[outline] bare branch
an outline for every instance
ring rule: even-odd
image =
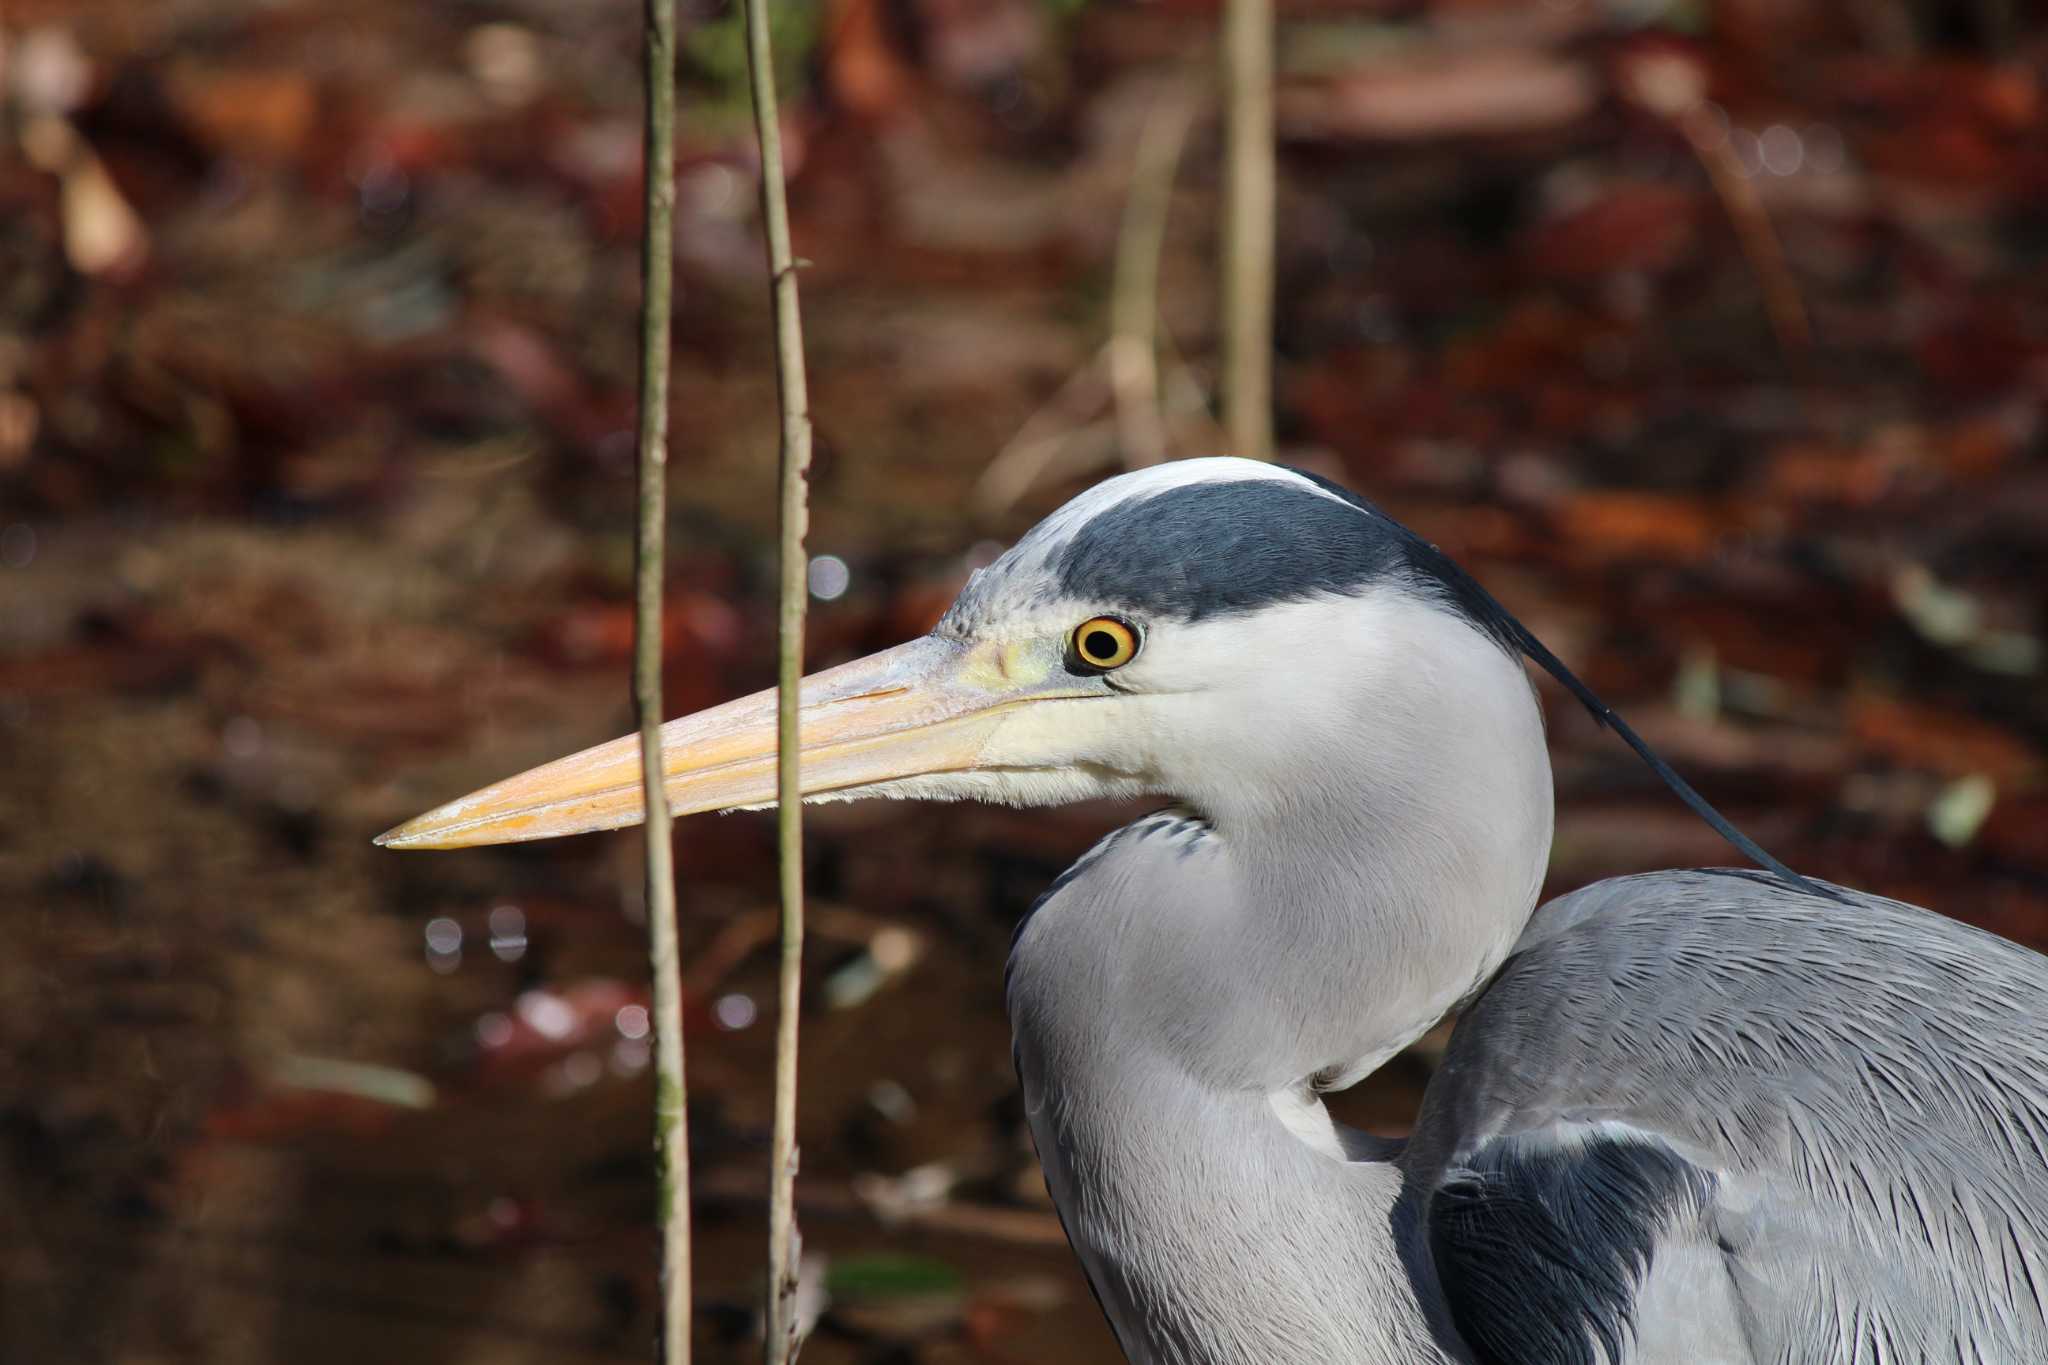
[[[802,848],[798,726],[806,597],[807,478],[811,459],[811,436],[796,269],[790,239],[773,61],[765,0],[746,0],[749,72],[761,159],[761,195],[775,323],[778,388],[781,396],[778,725],[778,846],[781,923],[774,1123],[772,1137],[765,1359],[772,1365],[785,1365],[797,1352],[796,1290],[799,1253],[793,1206],[797,1154],[795,1137],[801,956],[803,936]]]
[[[1223,408],[1231,455],[1270,460],[1274,449],[1271,423],[1276,172],[1274,145],[1272,0],[1225,0],[1222,60],[1226,130],[1223,276],[1222,287],[1224,343]]]
[[[1177,81],[1155,99],[1140,132],[1117,245],[1108,358],[1123,458],[1131,468],[1158,463],[1167,457],[1167,433],[1160,407],[1157,347],[1160,259],[1166,234],[1175,171],[1198,106],[1191,92]]]
[[[661,1241],[661,1359],[669,1365],[687,1365],[691,1352],[691,1273],[686,1079],[669,806],[662,777],[662,628],[674,212],[674,0],[647,0],[645,46],[645,214],[642,256],[641,356],[634,664],[634,694],[641,739],[645,810],[646,895],[656,1042],[656,1100],[657,1220]]]

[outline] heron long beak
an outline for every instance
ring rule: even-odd
[[[927,637],[810,676],[801,683],[800,784],[805,797],[841,793],[914,777],[970,771],[981,763],[990,738],[1014,707],[1069,693],[1012,651]],[[644,818],[640,736],[630,735],[525,772],[430,811],[377,837],[375,843],[395,848],[449,848],[540,839],[639,824]],[[776,800],[777,693],[770,689],[665,724],[662,731],[665,788],[675,815],[771,804]]]

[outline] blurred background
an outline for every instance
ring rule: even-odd
[[[648,1051],[637,836],[427,856],[372,849],[372,833],[493,778],[627,730],[642,11],[632,0],[8,0],[0,22],[0,1352],[15,1362],[644,1361],[654,1331]],[[1376,498],[1462,559],[1739,823],[1799,867],[2048,945],[2043,602],[2048,583],[2048,17],[2027,0],[1288,0],[1280,9],[1277,432],[1282,454]],[[1135,460],[1218,452],[1216,7],[1182,0],[784,0],[775,7],[819,449],[811,537],[812,667],[923,631],[975,565],[1075,488]],[[1011,925],[1065,863],[1130,812],[866,806],[812,814],[799,1215],[824,1308],[811,1362],[1110,1362],[1114,1349],[1060,1236],[1019,1118],[999,988]],[[677,714],[772,681],[774,388],[737,14],[685,0],[667,702]],[[773,835],[768,816],[679,825],[702,1360],[752,1359],[769,1106]],[[1561,804],[1551,886],[1731,856],[1618,745],[1546,687]],[[1342,1101],[1351,1122],[1400,1133],[1428,1076],[1433,1038]]]

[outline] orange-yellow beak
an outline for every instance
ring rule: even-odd
[[[917,791],[906,782],[973,771],[985,763],[992,738],[1016,709],[1035,701],[1079,694],[1036,651],[969,645],[936,637],[926,637],[811,676],[801,684],[800,785],[805,797]],[[395,848],[449,848],[540,839],[638,824],[644,817],[639,736],[629,735],[525,772],[432,810],[377,837],[375,843]],[[777,693],[770,689],[667,723],[662,731],[665,786],[675,815],[773,804],[776,799]]]

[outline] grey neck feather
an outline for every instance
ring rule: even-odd
[[[1106,841],[1025,926],[1012,959],[1010,1001],[1027,1101],[1049,1184],[1127,1349],[1138,1361],[1237,1362],[1284,1359],[1409,1362],[1429,1358],[1430,1297],[1372,1302],[1369,1287],[1405,1286],[1399,1169],[1389,1159],[1344,1161],[1309,1086],[1349,1085],[1411,1041],[1497,969],[1535,906],[1551,834],[1550,781],[1539,716],[1521,664],[1475,631],[1447,631],[1435,610],[1404,601],[1379,608],[1376,624],[1404,665],[1372,676],[1344,735],[1314,734],[1315,764],[1269,733],[1228,774],[1182,791],[1209,826],[1150,830],[1144,820]],[[1242,1288],[1231,1304],[1207,1302],[1219,1282]]]

